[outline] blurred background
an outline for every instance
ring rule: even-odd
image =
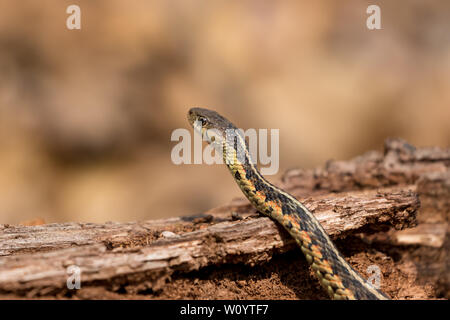
[[[268,177],[272,181],[290,167],[309,168],[322,165],[329,159],[348,159],[371,149],[381,150],[386,137],[402,137],[417,146],[450,146],[450,5],[449,1],[309,1],[180,1],[108,0],[86,1],[44,0],[2,0],[0,4],[0,223],[16,224],[28,220],[42,219],[46,222],[82,221],[93,222],[141,220],[198,213],[227,202],[241,193],[224,166],[192,165],[174,165],[171,161],[171,132],[177,128],[189,128],[185,113],[192,106],[207,106],[220,112],[242,128],[280,128],[280,174]],[[367,7],[371,4],[380,5],[382,30],[366,29]],[[81,30],[68,30],[66,9],[71,3],[81,7]]]

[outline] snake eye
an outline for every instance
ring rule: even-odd
[[[206,125],[207,122],[206,118],[202,117],[199,117],[198,120],[199,121],[201,122],[202,127]]]

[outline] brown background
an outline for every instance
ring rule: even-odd
[[[188,128],[186,113],[190,106],[206,106],[218,110],[242,128],[280,128],[280,172],[292,167],[315,167],[330,159],[347,159],[370,149],[381,150],[384,139],[390,136],[400,136],[417,146],[435,145],[448,148],[450,140],[450,3],[446,1],[354,1],[274,2],[252,1],[58,1],[6,1],[0,2],[0,223],[15,223],[40,217],[47,222],[74,221],[94,222],[140,220],[197,213],[226,202],[240,193],[224,166],[190,165],[175,166],[170,159],[171,148],[170,133],[177,128]],[[370,3],[381,6],[382,30],[371,31],[366,28],[366,8]],[[82,12],[82,29],[70,31],[66,27],[66,7],[78,3]]]

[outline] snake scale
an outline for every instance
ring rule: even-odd
[[[346,262],[314,215],[300,202],[296,198],[267,181],[260,173],[254,164],[250,156],[247,143],[242,133],[229,121],[215,111],[201,108],[191,108],[188,113],[188,119],[194,130],[200,133],[204,139],[214,146],[216,150],[222,152],[223,158],[234,179],[244,194],[255,208],[261,213],[268,216],[276,221],[285,228],[298,244],[322,286],[332,299],[354,299],[383,300],[388,299],[383,293],[372,286]],[[236,133],[230,136],[230,131]]]

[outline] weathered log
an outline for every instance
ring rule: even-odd
[[[247,200],[241,198],[197,216],[140,222],[95,224],[89,223],[70,223],[33,226],[0,225],[0,297],[39,297],[72,296],[94,298],[110,297],[115,298],[123,297],[122,288],[129,294],[138,290],[151,297],[181,298],[192,297],[211,297],[200,288],[194,293],[199,274],[212,274],[213,281],[201,280],[212,290],[219,279],[216,273],[207,270],[226,270],[230,266],[260,266],[275,257],[285,268],[291,270],[289,262],[285,264],[278,257],[286,257],[285,252],[298,250],[290,236],[268,218],[262,217],[251,207]],[[393,298],[425,298],[449,295],[446,291],[450,282],[448,278],[450,166],[450,151],[433,148],[416,149],[402,140],[387,140],[384,154],[373,151],[349,161],[330,161],[325,167],[311,170],[290,170],[278,184],[298,198],[314,213],[354,267],[362,273],[373,261],[381,267],[386,280],[381,288]],[[299,263],[294,270],[300,269],[278,293],[277,297],[320,298],[321,291],[314,296],[314,287],[306,287],[306,294],[289,288],[294,280],[310,278],[306,269]],[[82,290],[68,290],[66,283],[69,275],[66,269],[73,264],[81,269]],[[241,290],[243,281],[252,287],[250,278],[243,278],[248,280],[237,280],[232,292]],[[184,290],[180,293],[173,288],[181,284],[185,279],[191,296]],[[255,292],[249,294],[237,294],[236,298],[255,297]],[[397,231],[417,224],[417,228],[404,231]],[[424,271],[425,277],[416,276],[417,270]],[[164,294],[154,296],[158,290]],[[274,296],[256,295],[261,298]],[[233,295],[217,295],[227,298]],[[240,267],[232,273],[239,273]]]
[[[125,277],[129,283],[144,277],[151,280],[150,288],[157,290],[174,271],[188,272],[211,265],[219,265],[227,263],[242,263],[251,265],[269,259],[274,252],[283,252],[293,247],[294,241],[272,221],[264,217],[255,217],[250,214],[243,215],[237,221],[235,215],[220,214],[121,224],[117,223],[97,224],[76,223],[56,224],[29,227],[21,226],[2,226],[0,236],[0,252],[3,256],[0,261],[0,292],[26,292],[32,289],[34,293],[51,292],[65,288],[67,277],[67,266],[76,265],[81,269],[84,285],[97,281],[107,281],[114,277]],[[373,228],[378,229],[382,225],[390,225],[400,228],[411,226],[414,222],[414,214],[419,205],[416,194],[412,191],[392,190],[359,192],[348,195],[336,195],[330,198],[310,199],[305,203],[315,214],[326,230],[333,238],[341,237]]]
[[[282,178],[283,186],[299,195],[315,193],[340,192],[352,190],[359,190],[397,185],[403,185],[414,184],[423,174],[430,173],[445,174],[450,168],[450,149],[428,148],[417,149],[402,139],[388,139],[385,143],[384,154],[376,151],[371,151],[348,161],[329,161],[326,166],[310,170],[296,169],[287,171]]]

